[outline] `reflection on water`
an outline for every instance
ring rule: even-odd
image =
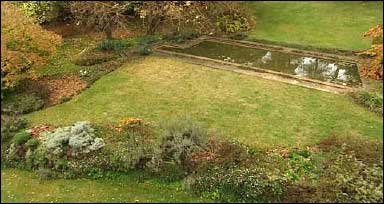
[[[205,41],[189,48],[184,49],[176,48],[164,48],[168,50],[217,59],[257,67],[304,77],[335,83],[346,85],[356,85],[361,83],[356,64],[343,64],[333,61],[309,57],[288,54],[288,53],[269,51],[265,50],[240,46],[226,44],[208,41]]]

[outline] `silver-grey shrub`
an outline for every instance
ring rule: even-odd
[[[59,153],[63,151],[63,147],[68,146],[72,150],[71,152],[72,156],[76,156],[78,154],[84,153],[88,153],[92,151],[95,151],[102,148],[105,144],[102,138],[96,138],[94,133],[94,129],[90,125],[90,123],[86,121],[81,121],[83,122],[78,122],[71,126],[59,128],[52,132],[44,132],[42,135],[42,145],[46,148],[53,153]]]

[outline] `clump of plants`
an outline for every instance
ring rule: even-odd
[[[238,13],[230,13],[232,14],[228,14],[220,16],[217,17],[216,24],[222,32],[233,33],[240,31],[246,31],[250,29],[250,25],[247,18],[242,15]]]
[[[162,134],[160,147],[154,155],[151,161],[146,165],[156,172],[169,173],[177,173],[177,175],[172,175],[176,178],[180,179],[187,175],[190,171],[189,167],[191,161],[190,156],[195,153],[204,150],[207,146],[208,138],[208,134],[206,130],[199,125],[193,122],[189,118],[177,119],[164,124],[164,131]],[[179,171],[174,171],[176,169]]]
[[[329,202],[359,202],[383,202],[383,168],[382,164],[375,164],[370,166],[359,160],[352,154],[341,153],[337,155],[332,164],[322,177],[317,188],[318,192],[314,199],[314,202],[326,201]]]
[[[128,48],[136,44],[132,41],[128,40],[110,39],[106,39],[101,42],[96,46],[96,50],[103,51],[121,51]]]
[[[140,46],[138,49],[138,53],[141,55],[145,56],[151,54],[152,52],[151,48],[150,48],[147,46]]]
[[[13,138],[13,142],[7,152],[7,163],[11,165],[20,165],[29,169],[49,168],[53,170],[60,171],[70,170],[68,164],[71,160],[75,160],[91,153],[100,150],[105,144],[103,139],[95,137],[94,130],[90,125],[89,122],[78,122],[71,126],[58,128],[53,131],[47,131],[33,137],[32,138],[31,130],[24,130],[16,134]]]
[[[22,9],[27,16],[34,17],[39,24],[41,24],[53,22],[59,20],[60,17],[63,12],[64,14],[65,3],[67,2],[53,1],[26,1],[22,2],[17,2],[18,6]]]
[[[2,112],[5,113],[15,112],[18,113],[23,114],[27,113],[41,109],[44,105],[44,103],[43,99],[36,94],[34,93],[30,93],[24,92],[26,93],[18,93],[10,94],[5,98],[2,101]]]
[[[72,126],[60,128],[57,129],[53,132],[46,132],[42,133],[41,137],[42,145],[48,150],[54,153],[58,153],[62,151],[64,147],[68,147],[70,150],[70,155],[75,156],[78,154],[82,154],[92,152],[90,151],[95,151],[101,148],[105,145],[102,138],[95,138],[94,129],[90,127],[89,122],[77,122]]]
[[[192,40],[198,37],[200,35],[196,32],[173,32],[164,36],[164,40],[176,43],[183,43],[187,41],[188,40]]]
[[[370,111],[383,115],[383,96],[376,93],[373,93],[365,91],[359,91],[361,92],[356,92],[351,94],[352,98],[360,104],[368,108]]]
[[[143,169],[146,167],[146,163],[152,159],[154,153],[154,149],[156,146],[153,129],[150,123],[146,122],[139,118],[134,118],[132,117],[124,119],[118,124],[113,126],[114,132],[113,134],[116,141],[113,144],[113,149],[107,149],[110,153],[110,157],[112,168],[117,171],[128,171],[134,169]]]
[[[256,166],[251,168],[236,168],[226,169],[215,167],[203,172],[190,183],[190,188],[194,189],[194,191],[206,197],[224,202],[265,202],[278,201],[283,191],[284,185],[284,181],[282,178],[275,175],[268,175],[269,172],[262,168]]]
[[[4,115],[2,113],[1,118],[1,143],[4,144],[10,140],[14,135],[16,133],[20,130],[26,127],[27,123],[26,120],[17,115],[18,114]]]

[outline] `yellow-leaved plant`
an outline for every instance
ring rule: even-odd
[[[35,70],[46,63],[50,55],[54,53],[57,45],[59,45],[62,41],[61,36],[49,31],[45,30],[40,26],[36,24],[33,18],[25,16],[23,12],[16,6],[10,2],[1,2],[1,90],[8,90],[16,86],[22,79],[30,79],[35,77]]]

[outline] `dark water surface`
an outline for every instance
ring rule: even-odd
[[[182,49],[180,48],[162,48],[165,50],[211,58],[256,67],[263,69],[271,70],[288,74],[305,77],[338,84],[350,86],[354,86],[359,85],[361,82],[356,63],[343,63],[335,61],[316,58],[303,55],[302,56],[280,52],[241,46],[209,41],[204,41],[189,48]]]

